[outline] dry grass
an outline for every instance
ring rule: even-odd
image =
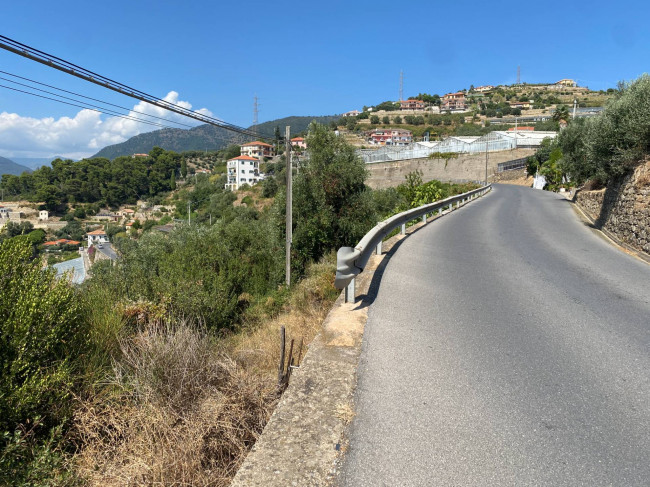
[[[119,340],[120,354],[103,394],[80,402],[75,419],[74,435],[80,449],[74,460],[75,470],[91,486],[227,486],[267,422],[278,399],[277,369],[280,352],[279,327],[285,325],[288,338],[304,339],[306,345],[314,337],[337,294],[333,286],[334,263],[330,257],[329,262],[312,265],[308,277],[294,288],[283,311],[277,316],[249,323],[237,334],[218,340],[194,326],[161,322],[156,313],[139,303],[123,308],[124,315],[139,331]]]
[[[268,420],[277,396],[274,384],[257,380],[228,358],[215,353],[209,337],[186,324],[174,326],[153,324],[122,342],[123,361],[115,365],[113,391],[109,397],[97,397],[82,403],[76,414],[76,436],[82,448],[76,459],[77,472],[93,486],[170,485],[221,486],[227,484]]]
[[[333,277],[335,269],[334,259],[330,256],[329,261],[317,264],[313,264],[310,268],[308,277],[301,281],[293,291],[284,311],[277,316],[269,318],[260,323],[250,323],[245,326],[241,333],[231,336],[222,343],[224,350],[248,371],[261,376],[270,377],[277,374],[278,362],[280,355],[280,327],[285,326],[287,339],[295,339],[297,348],[302,338],[305,345],[302,356],[304,356],[308,345],[320,330],[322,323],[338,293],[333,286]]]

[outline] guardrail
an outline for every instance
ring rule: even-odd
[[[395,229],[401,226],[401,234],[405,235],[407,223],[420,217],[425,224],[427,220],[427,215],[435,213],[442,214],[446,208],[450,211],[461,206],[478,197],[482,196],[491,190],[491,183],[478,189],[403,212],[393,216],[379,223],[368,232],[355,247],[341,247],[337,253],[337,266],[335,284],[336,289],[345,289],[345,302],[352,304],[355,300],[355,277],[362,272],[374,251],[379,256],[382,252],[382,240]]]

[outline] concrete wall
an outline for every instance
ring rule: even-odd
[[[377,189],[397,186],[405,181],[405,177],[408,173],[418,170],[423,172],[422,178],[426,182],[434,179],[442,181],[452,181],[485,180],[485,153],[479,154],[460,154],[457,159],[451,159],[447,161],[443,159],[429,159],[425,158],[366,164],[366,168],[371,172],[367,183],[370,187]],[[535,153],[535,149],[518,149],[505,151],[490,152],[488,156],[488,176],[495,174],[499,163],[529,156]]]
[[[594,220],[595,226],[609,232],[622,242],[634,248],[650,254],[650,160],[637,167],[634,172],[618,181],[612,183],[605,189],[594,191],[578,191],[575,198],[576,203]]]

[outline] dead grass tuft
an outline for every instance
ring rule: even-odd
[[[227,485],[269,418],[276,399],[275,383],[262,381],[248,374],[228,358],[214,353],[213,345],[206,335],[184,324],[176,326],[155,324],[122,341],[123,361],[116,365],[114,373],[114,393],[108,398],[95,398],[80,405],[75,418],[77,440],[83,447],[76,459],[78,473],[92,486],[171,485],[219,486]]]

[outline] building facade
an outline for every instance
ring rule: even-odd
[[[302,137],[296,137],[291,139],[291,143],[292,147],[300,149],[306,149],[307,147],[305,139]]]
[[[375,129],[368,134],[368,140],[372,145],[393,146],[405,146],[412,143],[412,132],[408,130],[398,129]]]
[[[256,158],[261,161],[264,158],[269,158],[275,156],[275,150],[273,146],[267,143],[259,141],[256,141],[241,145],[241,155]]]
[[[441,106],[441,111],[463,111],[467,109],[467,104],[465,94],[462,92],[458,92],[454,93],[449,93],[443,96]]]
[[[108,237],[104,230],[95,230],[87,234],[88,246],[99,244],[108,243],[109,241]]]
[[[400,110],[413,110],[420,111],[425,109],[425,105],[424,101],[415,99],[411,99],[405,100],[400,101]]]
[[[259,172],[259,161],[257,158],[245,155],[242,155],[227,161],[227,181],[225,188],[233,191],[239,189],[243,184],[253,185],[258,183],[262,178]]]

